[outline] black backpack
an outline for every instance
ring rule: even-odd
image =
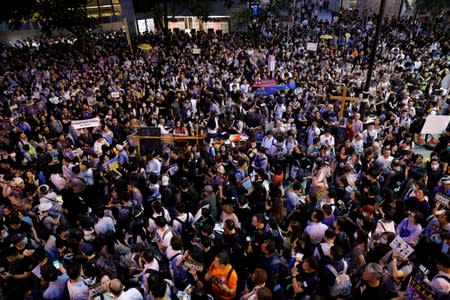
[[[172,220],[172,225],[175,220],[182,224],[182,230],[180,236],[182,240],[184,249],[188,251],[191,247],[191,242],[194,238],[196,234],[196,229],[192,226],[193,224],[194,223],[189,220],[190,214],[191,213],[187,213],[187,216],[185,221],[184,222],[177,217]]]
[[[272,260],[271,259],[270,266],[280,265],[279,266],[278,273],[276,274],[269,274],[272,276],[273,292],[277,295],[277,299],[280,299],[284,293],[287,287],[285,286],[286,280],[289,276],[290,278],[290,273],[287,266],[287,262],[285,262],[283,258],[277,255],[276,254]]]
[[[319,261],[322,267],[330,263],[331,261],[330,257],[324,254],[323,248],[322,247],[320,243],[317,247],[317,249],[319,253],[320,256]]]

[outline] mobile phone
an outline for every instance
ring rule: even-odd
[[[60,269],[61,265],[59,261],[58,260],[54,260],[56,261],[53,261],[53,265],[56,269]]]
[[[252,240],[253,239],[249,236],[247,236],[246,239],[247,242],[251,242]]]

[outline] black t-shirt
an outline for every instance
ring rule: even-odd
[[[304,292],[296,295],[294,299],[300,299],[305,296],[309,296],[314,295],[318,293],[320,278],[318,272],[307,273],[302,270],[296,278],[297,281],[304,291]]]
[[[376,300],[387,299],[389,298],[387,289],[384,285],[380,283],[377,287],[373,287],[369,286],[366,282],[361,286],[363,286],[363,290],[361,293],[361,288],[356,288],[353,295],[353,299],[356,300],[360,299],[363,300]]]

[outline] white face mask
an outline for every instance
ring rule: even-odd
[[[387,244],[387,240],[383,237],[381,237],[380,242],[382,244]]]

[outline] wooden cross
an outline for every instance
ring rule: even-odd
[[[347,94],[348,90],[346,85],[344,85],[344,90],[342,95],[340,96],[331,96],[330,99],[333,100],[338,100],[339,102],[339,115],[338,113],[339,118],[342,118],[343,116],[344,111],[345,107],[345,103],[346,101],[350,101],[352,102],[359,99],[358,97],[347,97]]]

